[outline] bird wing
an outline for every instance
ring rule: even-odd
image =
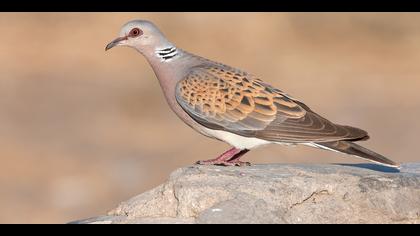
[[[254,137],[270,141],[279,142],[317,142],[341,140],[354,140],[367,138],[367,132],[353,127],[337,125],[321,117],[304,104],[300,102],[281,91],[265,83],[255,76],[231,67],[220,64],[214,65],[202,65],[193,67],[185,77],[176,85],[176,100],[185,111],[196,121],[207,128],[226,131],[247,137]]]

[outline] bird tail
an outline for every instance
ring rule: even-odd
[[[328,142],[316,143],[315,145],[320,148],[326,149],[343,153],[356,156],[367,160],[373,162],[383,165],[396,168],[401,168],[399,164],[379,154],[370,150],[350,141],[334,141],[332,142]]]

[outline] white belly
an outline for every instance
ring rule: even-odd
[[[208,135],[225,142],[228,143],[236,148],[241,149],[250,149],[255,148],[259,146],[268,144],[272,143],[272,142],[256,138],[253,138],[245,137],[228,132],[219,130],[213,130],[205,128],[204,129],[204,130]]]

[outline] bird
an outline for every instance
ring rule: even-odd
[[[401,165],[380,154],[361,146],[355,142],[369,139],[368,132],[355,127],[333,123],[315,112],[301,101],[265,82],[257,76],[240,69],[193,54],[182,49],[171,43],[155,24],[148,20],[136,19],[128,22],[122,26],[118,37],[105,46],[105,52],[117,46],[123,46],[133,48],[145,57],[152,68],[158,80],[168,105],[181,120],[196,131],[205,136],[228,143],[232,147],[214,159],[197,161],[196,164],[205,165],[236,166],[247,166],[251,163],[240,161],[241,157],[250,150],[269,144],[298,145],[304,145],[355,156],[382,165],[397,168]]]

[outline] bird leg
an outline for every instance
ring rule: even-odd
[[[229,164],[232,164],[238,166],[249,166],[252,164],[249,162],[244,162],[240,161],[240,158],[245,154],[251,150],[245,149],[243,149],[231,158],[228,161]]]
[[[243,149],[243,150],[235,148],[232,148],[222,154],[218,157],[214,159],[207,160],[201,161],[196,162],[196,164],[205,165],[212,165],[233,166],[242,166],[246,165],[248,166],[251,164],[248,162],[243,162],[239,160],[241,156],[242,156],[250,150],[246,149]]]

